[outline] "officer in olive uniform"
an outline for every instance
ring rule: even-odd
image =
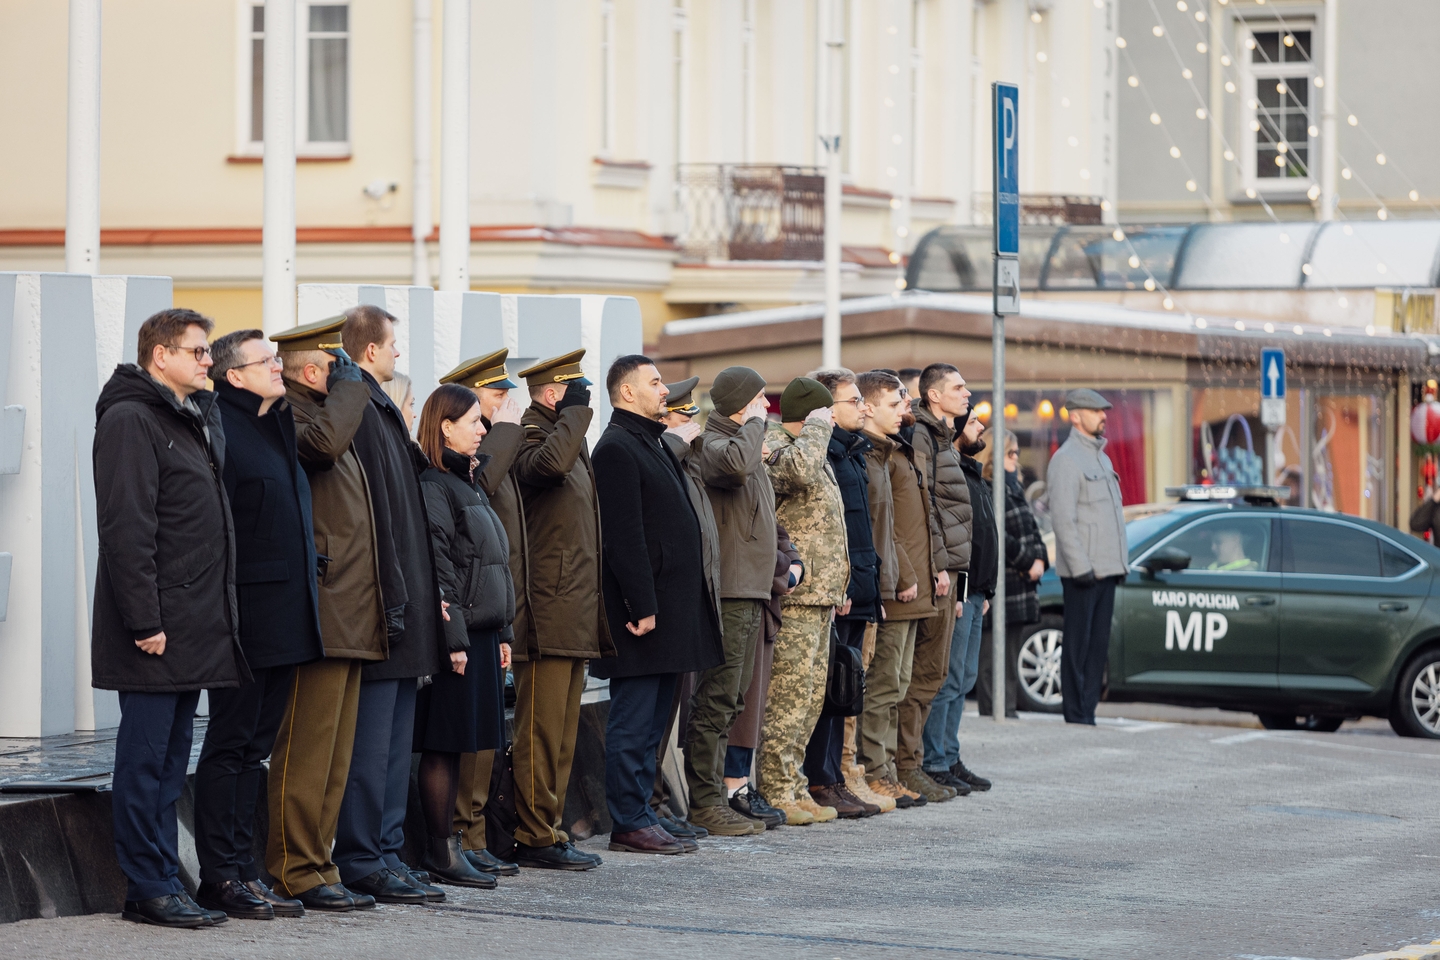
[[[585,435],[593,419],[588,380],[579,369],[584,349],[539,362],[518,374],[526,380],[532,402],[522,419],[523,437],[512,471],[523,504],[527,553],[528,617],[515,628],[514,673],[516,690],[513,759],[518,819],[516,860],[521,866],[584,871],[598,866],[601,858],[576,850],[561,826],[577,734],[586,660],[615,655],[604,612],[601,591],[601,541],[598,503]]]
[[[298,666],[272,755],[268,783],[269,821],[266,867],[276,881],[276,890],[300,899],[313,910],[353,910],[355,900],[340,884],[340,874],[331,857],[351,759],[364,663],[384,660],[389,651],[380,583],[380,564],[369,483],[352,443],[371,398],[357,365],[343,358],[340,339],[344,316],[290,329],[272,337],[282,360],[287,399],[295,419],[297,455],[310,481],[315,544],[319,558],[318,597],[324,658]],[[412,889],[392,898],[403,902],[424,903],[425,893]]]
[[[472,389],[480,403],[482,421],[486,431],[478,452],[491,458],[479,475],[480,483],[509,537],[512,579],[516,587],[516,630],[520,630],[526,615],[524,524],[520,496],[510,472],[524,433],[519,421],[523,408],[509,396],[518,386],[507,374],[508,349],[504,348],[463,362],[439,379],[442,384],[456,384]],[[519,868],[494,856],[486,847],[485,821],[482,812],[489,798],[495,751],[489,750],[461,756],[454,829],[461,834],[467,858],[476,869],[492,874],[514,875]],[[502,644],[502,669],[509,667],[508,644]]]

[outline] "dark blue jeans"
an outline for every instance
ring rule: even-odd
[[[127,878],[126,900],[143,900],[186,892],[178,877],[178,829],[176,804],[183,791],[193,737],[193,722],[200,691],[178,693],[119,692],[122,715],[116,743],[112,801],[115,848],[120,867]]]
[[[610,707],[606,730],[606,801],[612,822],[612,835],[638,830],[657,823],[658,819],[649,802],[654,788],[658,747],[667,729],[677,674],[657,674],[634,677],[618,677],[610,679]]]
[[[409,790],[417,682],[413,678],[362,682],[351,764],[339,820],[333,859],[340,872],[342,885],[369,876],[383,867],[398,871],[402,865],[399,856],[404,840],[403,828]]]
[[[1095,711],[1101,696],[1110,639],[1115,591],[1119,578],[1106,578],[1089,587],[1080,586],[1073,578],[1062,578],[1064,609],[1061,674],[1064,718],[1069,723],[1095,724]]]

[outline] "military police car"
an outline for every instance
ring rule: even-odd
[[[1334,731],[1348,718],[1383,715],[1402,736],[1440,738],[1440,548],[1378,523],[1343,515],[1277,505],[1286,488],[1197,486],[1166,489],[1180,500],[1127,522],[1130,570],[1117,590],[1108,665],[1107,699],[1221,708],[1255,713],[1266,728]],[[1058,578],[1049,570],[1038,587],[1043,620],[1024,629],[1016,657],[1021,709],[1060,711],[1060,657],[1063,641],[1063,595]]]

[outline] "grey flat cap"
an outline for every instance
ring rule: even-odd
[[[1113,405],[1097,392],[1088,388],[1079,388],[1067,392],[1065,399],[1065,407],[1072,410],[1078,409],[1105,410],[1111,409]]]

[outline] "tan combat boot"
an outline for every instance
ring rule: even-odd
[[[894,800],[898,808],[906,809],[916,806],[924,806],[927,802],[924,797],[907,789],[890,777],[867,779],[867,785],[871,791]]]
[[[813,824],[817,821],[812,814],[803,809],[793,800],[779,800],[770,802],[773,807],[785,814],[786,818],[786,824],[790,826],[801,826]]]
[[[951,789],[937,784],[916,767],[906,770],[900,771],[898,779],[901,785],[912,792],[923,795],[929,803],[935,803],[947,801],[953,798],[957,793]]]
[[[870,789],[864,778],[864,767],[856,764],[847,771],[845,783],[850,792],[862,801],[879,806],[881,814],[892,811],[896,808],[896,803],[893,798],[878,793]]]
[[[838,813],[834,807],[828,806],[822,806],[817,803],[809,796],[805,796],[797,801],[797,806],[802,810],[808,813],[813,817],[815,822],[820,823],[828,822],[837,819]]]

